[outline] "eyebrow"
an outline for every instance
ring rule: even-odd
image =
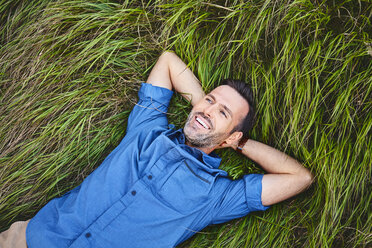
[[[226,105],[222,104],[219,104],[223,106],[222,107],[228,112],[232,119],[233,115],[232,112]],[[216,98],[211,94],[206,95],[210,97],[214,100],[215,102],[216,100]]]

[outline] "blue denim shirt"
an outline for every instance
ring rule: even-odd
[[[225,171],[218,169],[221,159],[213,153],[209,155],[199,150],[185,145],[185,138],[182,130],[175,130],[168,123],[166,114],[173,91],[143,83],[139,93],[139,100],[129,116],[126,136],[95,171],[86,178],[82,184],[61,197],[53,199],[32,218],[27,227],[26,234],[28,248],[74,247],[79,248],[90,247],[167,248],[175,246],[210,224],[220,223],[243,216],[252,211],[267,209],[261,202],[261,188],[262,174],[249,174],[238,180],[229,180]]]

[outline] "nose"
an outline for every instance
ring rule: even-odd
[[[214,110],[215,106],[213,103],[212,105],[208,105],[204,110],[204,114],[209,117],[211,117],[212,114]]]

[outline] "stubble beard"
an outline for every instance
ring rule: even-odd
[[[198,148],[212,148],[218,145],[222,142],[224,134],[222,133],[197,133],[197,131],[191,126],[191,122],[195,115],[198,114],[202,116],[206,119],[209,117],[207,117],[201,113],[190,113],[184,127],[184,134],[187,141],[191,146]]]

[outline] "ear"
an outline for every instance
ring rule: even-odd
[[[231,147],[235,150],[239,143],[239,142],[243,135],[243,133],[239,131],[240,132],[235,132],[233,133],[227,138],[217,147],[215,148],[217,149]]]
[[[234,146],[238,145],[238,144],[240,140],[243,136],[243,133],[240,131],[236,131],[230,135],[225,141],[229,146]]]

